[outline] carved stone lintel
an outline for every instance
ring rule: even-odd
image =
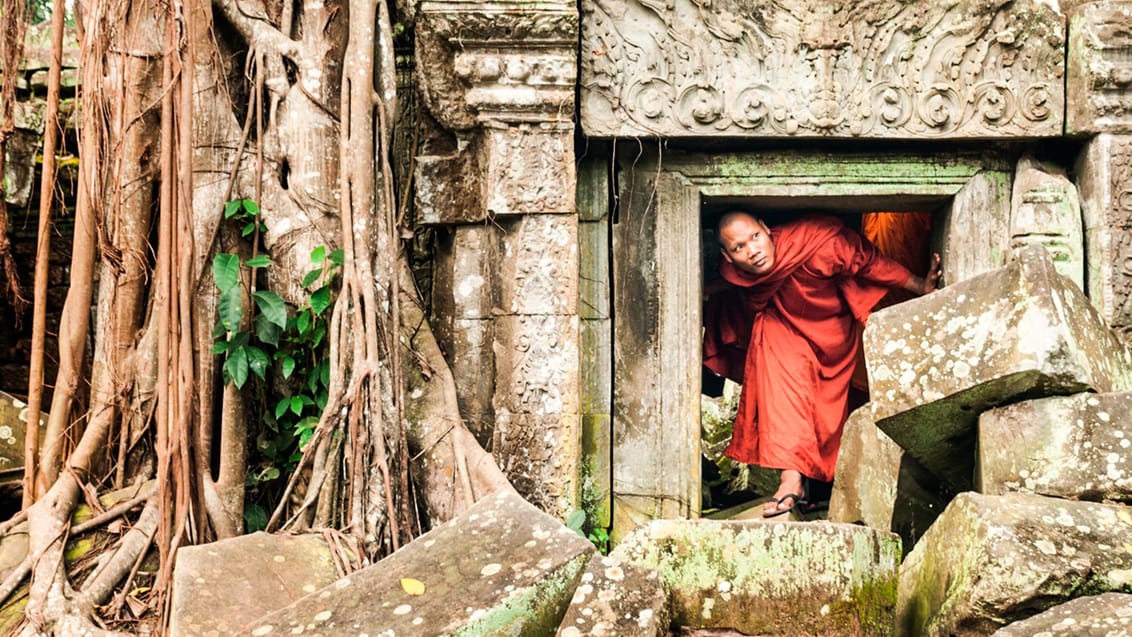
[[[1132,31],[1132,2],[1109,1],[1087,3],[1075,8],[1069,19],[1069,50],[1066,88],[1067,98],[1066,131],[1071,134],[1108,132],[1113,133],[1132,133]]]
[[[1064,76],[1064,17],[1039,0],[961,0],[950,3],[739,0],[672,0],[664,4],[636,0],[586,0],[582,3],[581,84],[582,127],[591,136],[871,137],[876,138],[1037,137],[1061,135]]]

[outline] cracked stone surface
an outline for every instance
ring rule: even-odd
[[[246,626],[241,635],[263,636],[301,634],[307,636],[368,635],[393,637],[399,635],[552,635],[563,617],[594,548],[588,541],[513,493],[503,492],[481,499],[464,514],[428,532],[377,563],[348,576]]]
[[[1030,494],[985,495],[969,492],[957,496],[901,564],[896,634],[933,636],[988,634],[1006,625],[1082,595],[1132,591],[1132,509],[1125,506],[1071,501]]]
[[[1078,287],[1057,272],[1047,251],[1032,244],[1019,250],[1009,265],[947,287],[928,295],[878,311],[870,317],[864,337],[874,421],[885,433],[957,493],[973,487],[975,426],[979,414],[992,407],[1035,397],[1070,394],[1088,390],[1107,392],[1132,389],[1132,357]]]

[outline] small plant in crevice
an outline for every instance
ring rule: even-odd
[[[565,523],[568,528],[575,531],[582,537],[590,541],[601,554],[608,554],[609,550],[609,536],[607,530],[603,527],[594,527],[593,521],[584,509],[575,509],[568,517]]]
[[[249,455],[246,482],[245,527],[248,533],[265,527],[267,520],[266,507],[272,507],[284,480],[296,466],[304,445],[308,442],[328,399],[330,372],[326,340],[328,329],[327,309],[333,304],[335,278],[343,262],[342,250],[330,252],[321,246],[310,253],[312,268],[301,281],[307,294],[301,306],[291,309],[276,292],[257,290],[251,294],[255,313],[249,327],[244,315],[246,294],[241,281],[244,267],[252,269],[250,280],[255,280],[256,269],[270,267],[272,261],[262,254],[240,262],[238,255],[222,253],[214,256],[212,268],[214,281],[219,291],[218,321],[214,331],[213,353],[224,355],[223,380],[242,390],[253,380],[248,389],[253,422],[261,424],[248,430],[253,450]],[[258,236],[267,229],[259,219],[259,207],[251,200],[243,199],[227,204],[224,217],[243,224],[241,234]]]

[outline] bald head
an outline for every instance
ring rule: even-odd
[[[769,230],[763,221],[746,212],[733,211],[724,214],[718,222],[717,231],[723,257],[739,269],[755,275],[765,274],[773,268],[775,261],[775,248]]]

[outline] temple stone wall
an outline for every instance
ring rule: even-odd
[[[925,210],[933,215],[933,248],[943,255],[946,283],[958,282],[1003,266],[1014,252],[1036,243],[1050,251],[1058,271],[1075,282],[1117,330],[1132,330],[1132,207],[1128,171],[1132,132],[1132,2],[1052,3],[1045,2],[861,3],[742,1],[674,0],[662,6],[635,0],[585,0],[579,7],[566,2],[423,2],[415,31],[424,104],[451,137],[451,148],[416,158],[417,203],[422,220],[448,228],[436,285],[438,331],[459,379],[461,412],[528,498],[561,517],[583,502],[593,524],[624,531],[649,518],[699,514],[698,362],[701,217],[708,208],[744,203],[784,211]],[[583,145],[575,148],[575,107]]]

